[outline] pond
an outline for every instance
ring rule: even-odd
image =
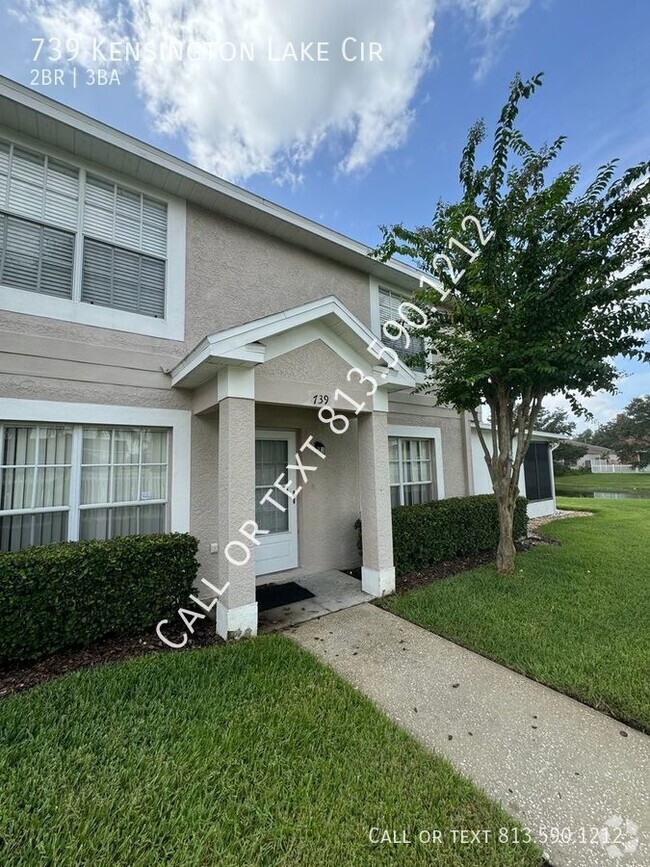
[[[606,492],[599,492],[580,490],[563,489],[556,495],[560,496],[615,499],[650,499],[650,491],[642,491],[614,492],[610,491]]]

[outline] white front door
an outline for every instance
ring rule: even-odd
[[[255,471],[256,522],[259,529],[269,531],[267,535],[259,536],[260,545],[255,548],[255,571],[258,576],[297,567],[298,563],[296,502],[272,486],[281,475],[281,484],[292,490],[296,489],[295,471],[287,472],[287,465],[294,462],[296,448],[295,433],[286,431],[260,430],[256,432]],[[268,499],[263,504],[259,501],[269,492],[276,505]]]

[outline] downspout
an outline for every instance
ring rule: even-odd
[[[555,489],[554,468],[554,463],[552,453],[557,449],[560,443],[550,443],[550,469],[552,485],[552,492],[553,496],[554,510],[557,511],[556,493]]]

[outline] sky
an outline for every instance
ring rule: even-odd
[[[580,162],[587,181],[599,165],[617,156],[625,166],[650,157],[650,3],[642,0],[462,0],[133,0],[4,0],[0,33],[0,73],[371,246],[380,239],[379,225],[402,222],[411,227],[428,223],[438,200],[457,196],[458,161],[469,126],[482,116],[492,128],[514,74],[545,73],[543,87],[524,105],[520,118],[524,133],[535,146],[563,134],[569,138],[556,169]],[[598,423],[608,421],[634,396],[650,392],[650,366],[622,360],[618,395],[598,394],[585,401]],[[546,401],[548,407],[566,406],[560,397]]]

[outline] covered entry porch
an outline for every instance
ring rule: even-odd
[[[262,633],[273,632],[315,619],[325,615],[366,602],[372,597],[362,589],[360,579],[346,572],[337,569],[285,581],[277,581],[275,575],[267,576],[272,583],[258,587],[258,631]],[[295,588],[302,592],[282,594],[284,587]]]
[[[391,366],[381,362],[385,356],[380,341],[335,298],[331,297],[207,337],[172,373],[174,386],[193,389],[193,412],[201,426],[204,444],[193,458],[193,478],[210,453],[217,467],[204,467],[213,483],[192,485],[202,502],[192,499],[197,516],[191,531],[200,538],[201,574],[222,590],[217,606],[217,632],[225,638],[256,634],[259,625],[256,589],[261,583],[295,580],[352,567],[359,563],[354,523],[360,515],[363,526],[362,592],[376,597],[394,589],[389,479],[387,415],[389,391],[414,388],[415,380],[410,370],[388,355]]]

